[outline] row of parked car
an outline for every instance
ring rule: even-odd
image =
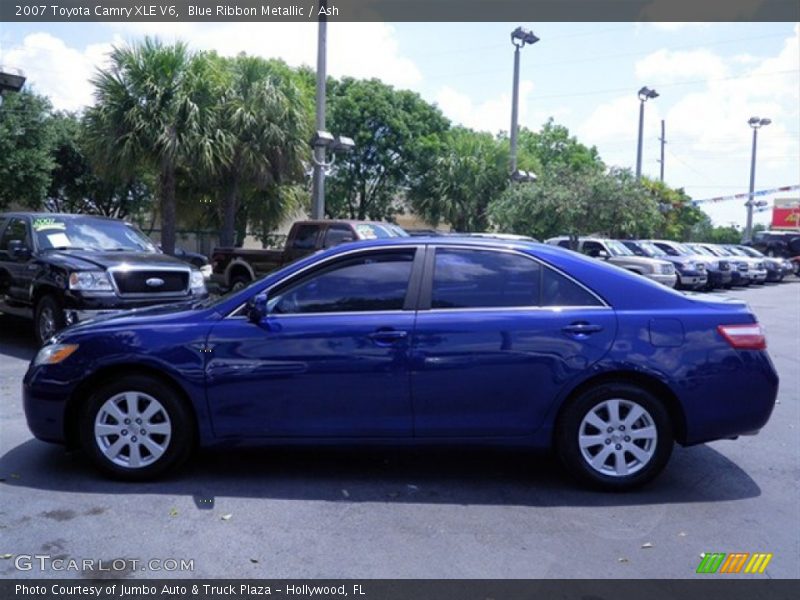
[[[766,256],[756,249],[746,245],[701,243],[681,243],[669,240],[619,240],[589,237],[572,240],[567,236],[546,239],[546,243],[578,251],[642,275],[665,285],[686,290],[708,290],[782,281],[786,276],[795,272],[797,265],[788,259]]]

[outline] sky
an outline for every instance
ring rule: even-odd
[[[438,106],[454,123],[492,132],[510,130],[513,51],[508,34],[519,24],[534,31],[541,41],[521,50],[520,125],[536,131],[549,117],[566,126],[583,143],[596,146],[606,164],[635,168],[639,103],[636,92],[645,84],[661,95],[645,104],[643,174],[659,177],[660,121],[665,120],[665,182],[674,187],[682,187],[696,200],[748,192],[752,134],[747,122],[751,116],[768,117],[773,122],[759,131],[755,190],[800,184],[800,25],[793,23],[331,23],[328,27],[328,74],[333,76],[376,77],[399,88],[411,89]],[[213,49],[224,55],[242,53],[281,58],[291,65],[315,65],[317,31],[314,23],[0,23],[0,64],[24,69],[31,89],[49,96],[56,109],[78,110],[94,102],[89,79],[97,66],[102,66],[111,47],[155,35],[166,41],[181,39],[196,49]],[[744,226],[746,210],[742,199],[701,204],[716,224]],[[764,197],[771,205],[773,198],[800,197],[800,190]],[[770,211],[755,213],[755,223],[769,223]]]

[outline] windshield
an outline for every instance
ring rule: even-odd
[[[688,245],[687,247],[689,248],[696,253],[699,254],[706,256],[714,256],[714,254],[707,249],[701,246],[695,245]]]
[[[723,248],[718,246],[710,246],[712,247],[708,247],[708,248],[714,255],[719,256],[731,256],[732,254]]]
[[[56,217],[38,217],[33,220],[33,231],[36,238],[37,245],[40,250],[57,249],[78,249],[108,251],[158,252],[153,243],[135,227],[121,221],[110,220],[87,217]]]
[[[639,242],[638,244],[643,251],[650,257],[657,256],[667,256],[667,253],[660,248],[654,244],[650,242]]]
[[[750,256],[745,252],[738,248],[730,246],[726,246],[725,249],[729,252],[734,255],[741,256],[746,256],[744,257]]]
[[[694,254],[694,251],[685,245],[676,242],[672,242],[672,245],[681,255]]]
[[[748,256],[753,257],[759,258],[766,257],[763,253],[754,248],[743,246],[737,248],[738,250]]]
[[[634,254],[630,249],[620,242],[616,240],[606,240],[606,245],[613,256],[633,256]]]
[[[397,237],[401,237],[401,234],[389,228],[393,224],[385,224],[359,223],[354,225],[358,238],[362,240],[383,239]]]

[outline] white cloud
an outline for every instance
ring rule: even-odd
[[[458,124],[478,130],[494,133],[501,131],[509,131],[511,119],[511,94],[506,92],[482,102],[474,102],[468,95],[448,86],[443,86],[436,95],[435,101],[446,116]],[[519,126],[535,129],[539,127],[529,120],[529,103],[528,99],[534,88],[533,82],[524,79],[520,82],[519,97]]]
[[[723,59],[719,56],[706,49],[687,51],[672,51],[661,49],[638,61],[635,66],[635,72],[638,79],[644,82],[654,80],[663,83],[700,79],[725,77],[729,71]]]
[[[107,23],[108,27],[127,38],[138,39],[146,35],[156,36],[165,41],[182,40],[197,49],[212,49],[223,55],[230,56],[243,52],[267,58],[281,58],[292,66],[308,65],[315,68],[317,51],[317,23],[188,23]],[[412,61],[402,56],[393,26],[381,22],[363,23],[328,23],[327,34],[328,41],[327,69],[329,75],[336,77],[345,75],[360,78],[379,78],[387,83],[400,87],[411,87],[422,80],[421,72]]]
[[[633,68],[640,83],[655,87],[662,96],[646,105],[643,169],[645,174],[657,175],[659,120],[663,114],[667,131],[666,178],[669,184],[684,187],[696,198],[719,196],[747,190],[752,134],[746,120],[753,115],[772,118],[772,124],[759,133],[756,189],[797,183],[800,172],[800,93],[800,27],[796,25],[778,53],[770,57],[746,55],[721,56],[706,49],[675,52],[660,50],[640,59]],[[638,101],[632,92],[599,105],[578,130],[583,141],[597,145],[604,159],[609,163],[630,166],[634,165],[638,127]],[[744,213],[739,203],[732,201],[708,208],[713,219],[722,223],[743,219]],[[680,81],[706,80],[690,88],[684,87]]]
[[[214,23],[108,23],[111,33],[109,43],[89,45],[82,49],[69,46],[61,39],[48,33],[36,33],[26,36],[22,43],[4,52],[4,62],[24,68],[30,85],[39,92],[48,95],[57,109],[76,110],[93,103],[90,79],[96,68],[104,63],[112,46],[140,39],[145,35],[156,36],[167,42],[179,39],[186,42],[194,49],[212,49],[223,55],[233,55],[243,52],[268,58],[281,58],[292,66],[309,65],[315,68],[317,48],[317,25],[309,23]],[[413,62],[401,55],[393,26],[382,23],[331,23],[328,27],[328,74],[335,77],[347,75],[359,78],[379,78],[387,83],[403,88],[412,87],[421,80],[420,71]]]
[[[26,75],[28,83],[38,92],[49,96],[55,108],[65,110],[77,110],[92,103],[92,90],[88,81],[94,73],[95,67],[103,64],[106,55],[111,49],[112,43],[88,45],[83,51],[68,46],[59,38],[46,33],[35,33],[26,36],[20,45],[13,47],[4,53],[4,63],[22,68]]]

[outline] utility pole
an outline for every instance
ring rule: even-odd
[[[326,127],[326,62],[327,22],[326,11],[322,10],[326,8],[327,0],[321,0],[319,13],[317,66],[316,79],[316,113],[315,128],[317,132],[325,131]],[[313,149],[314,158],[312,192],[312,219],[323,219],[325,214],[325,182],[326,148],[323,144],[316,144]]]
[[[519,88],[520,66],[520,49],[526,45],[532,45],[541,40],[531,31],[518,26],[511,34],[511,41],[515,48],[514,55],[514,68],[512,94],[512,108],[510,134],[510,172],[512,180],[529,182],[536,181],[535,173],[517,170],[517,157],[518,135],[519,126],[518,121]]]
[[[663,182],[664,181],[665,157],[665,146],[666,142],[665,135],[665,122],[662,118],[661,123],[661,135],[659,139],[660,143],[660,181]]]

